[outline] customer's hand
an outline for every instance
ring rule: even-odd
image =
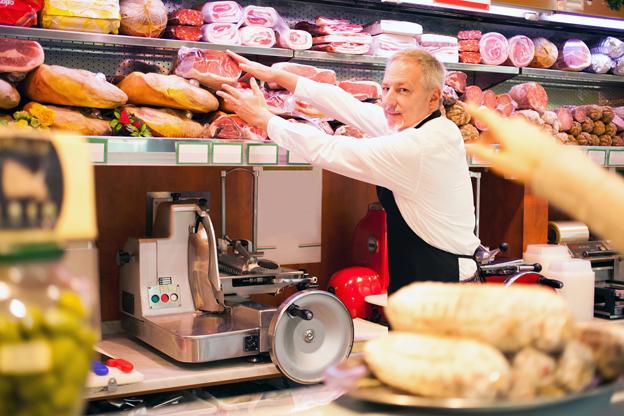
[[[251,89],[238,89],[226,84],[222,84],[222,90],[215,93],[232,105],[237,115],[246,122],[251,125],[266,130],[269,119],[275,115],[270,112],[263,94],[254,78],[251,78],[250,83]]]
[[[466,145],[467,152],[472,155],[491,164],[492,169],[503,175],[525,183],[530,183],[533,179],[534,174],[541,163],[556,154],[563,146],[559,145],[553,137],[521,117],[504,118],[496,112],[485,107],[478,107],[473,104],[466,104],[465,108],[472,116],[482,122],[489,129],[482,134],[480,142]],[[490,145],[494,143],[500,143],[499,149],[495,149]]]

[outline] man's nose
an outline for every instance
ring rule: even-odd
[[[388,89],[382,97],[382,104],[387,105],[392,105],[396,102],[395,97],[396,99],[396,94],[395,94],[393,89]]]

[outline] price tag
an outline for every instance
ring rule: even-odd
[[[209,164],[209,143],[187,142],[176,142],[176,164]]]
[[[606,151],[604,150],[590,150],[586,153],[590,159],[596,163],[601,166],[605,166],[606,158]]]
[[[223,164],[232,165],[239,165],[243,163],[243,145],[235,143],[213,143],[212,154],[212,164],[219,165]]]
[[[248,153],[247,158],[248,164],[253,165],[276,165],[278,162],[278,149],[277,145],[273,144],[248,144]]]
[[[90,138],[88,140],[88,146],[91,157],[92,163],[103,164],[107,163],[108,143],[108,139]]]
[[[624,166],[624,150],[611,150],[609,153],[609,163],[608,161],[609,166]]]
[[[288,151],[287,154],[287,164],[292,165],[296,165],[309,164],[309,162],[305,159],[292,152]]]

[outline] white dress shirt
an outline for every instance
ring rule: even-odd
[[[405,221],[416,234],[431,246],[454,254],[472,255],[480,243],[474,233],[475,217],[472,189],[462,136],[457,126],[445,117],[436,118],[426,123],[418,129],[408,128],[398,132],[389,127],[382,108],[374,104],[361,102],[337,86],[315,82],[299,76],[294,96],[305,100],[330,117],[360,129],[371,138],[360,139],[344,136],[329,135],[309,125],[290,122],[277,116],[270,119],[267,129],[270,139],[314,165],[345,176],[387,188],[393,192],[397,205]],[[460,279],[470,278],[476,270],[476,265],[472,259],[459,258]]]

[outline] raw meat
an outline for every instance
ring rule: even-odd
[[[251,5],[247,5],[243,10],[243,24],[247,26],[260,26],[268,28],[272,28],[277,25],[279,20],[279,16],[275,9],[271,7],[264,7]]]
[[[179,9],[171,14],[169,18],[169,24],[172,25],[198,26],[202,26],[204,24],[204,20],[202,12],[198,10],[188,9]]]
[[[399,51],[407,49],[416,48],[419,46],[417,40],[411,36],[388,34],[380,34],[372,37],[372,42],[369,54],[376,56],[389,57]]]
[[[348,92],[356,98],[361,101],[371,99],[380,99],[382,94],[381,85],[377,82],[365,80],[346,80],[339,83],[339,87]]]
[[[481,37],[480,42],[480,49],[481,59],[484,64],[491,65],[499,65],[505,62],[509,55],[509,45],[507,39],[502,34],[495,32],[488,32]]]
[[[279,115],[294,116],[294,99],[292,93],[284,90],[262,90],[267,104],[270,110],[274,114]]]
[[[442,62],[459,62],[459,47],[457,38],[449,36],[430,34],[417,35],[417,39],[422,48],[429,52],[431,54],[437,59]]]
[[[569,39],[562,44],[559,49],[559,55],[554,68],[567,71],[581,71],[590,66],[591,64],[591,54],[589,49],[585,43],[578,39]]]
[[[537,68],[548,68],[552,67],[555,63],[559,54],[556,45],[547,39],[542,37],[538,37],[533,39],[535,49],[535,53],[532,61],[529,66]]]
[[[44,51],[40,44],[34,41],[13,39],[8,38],[0,39],[0,72],[27,72],[32,70],[40,65],[44,62]]]
[[[616,126],[617,132],[624,130],[624,119],[616,115],[615,115],[613,119],[612,123]]]
[[[306,50],[312,48],[312,36],[307,32],[300,30],[286,30],[278,32],[277,41],[277,45],[282,48],[285,48],[295,50]]]
[[[510,95],[518,105],[518,109],[532,109],[540,113],[545,111],[548,104],[548,96],[544,88],[539,83],[533,82],[528,82],[526,83],[520,84],[513,86],[510,90]]]
[[[18,106],[21,98],[19,93],[15,87],[11,84],[0,78],[0,109],[8,110],[14,108]]]
[[[457,38],[461,40],[477,40],[481,39],[482,35],[482,32],[478,30],[467,30],[463,31],[459,31],[457,35]]]
[[[166,30],[166,36],[170,38],[175,39],[190,41],[200,41],[202,38],[202,31],[200,27],[188,26],[169,26]]]
[[[544,120],[540,117],[540,115],[537,111],[529,109],[523,109],[525,110],[520,110],[516,111],[515,115],[520,115],[524,117],[529,121],[532,123],[540,126],[544,124]]]
[[[306,124],[314,127],[329,135],[334,135],[334,132],[331,126],[327,121],[321,120],[304,120],[292,118],[287,120],[294,123]]]
[[[335,130],[334,135],[339,136],[345,136],[357,138],[365,138],[366,136],[363,132],[358,129],[357,128],[350,125],[342,125]]]
[[[265,47],[269,48],[275,45],[276,41],[275,33],[272,29],[268,27],[258,26],[246,26],[239,29],[239,33],[241,38],[241,44],[245,46],[250,46]]]
[[[482,104],[488,108],[495,110],[497,107],[497,97],[493,90],[487,90],[483,92],[483,97]]]
[[[584,122],[585,120],[589,118],[589,117],[586,110],[587,107],[583,106],[576,106],[571,109],[572,113],[573,113],[574,119],[580,123]]]
[[[331,25],[348,24],[350,23],[350,21],[346,19],[335,19],[322,16],[317,16],[315,19],[315,24],[319,26]]]
[[[535,54],[535,49],[533,41],[527,37],[522,35],[518,35],[508,39],[509,47],[508,63],[516,67],[527,67],[532,61]]]
[[[454,104],[458,101],[458,96],[455,90],[451,87],[447,85],[443,85],[442,97],[442,101],[444,106],[450,106]]]
[[[241,41],[238,29],[238,25],[234,23],[210,23],[202,26],[202,40],[210,43],[230,45],[240,45]]]
[[[313,38],[313,44],[338,43],[370,44],[372,43],[372,36],[367,33],[357,33],[353,34],[339,34],[321,36]]]
[[[462,52],[479,52],[479,40],[473,39],[471,40],[459,40],[458,45],[459,43],[459,51]]]
[[[360,25],[347,23],[331,24],[319,26],[308,22],[303,21],[299,22],[295,25],[295,29],[299,30],[303,30],[308,32],[315,36],[319,36],[333,34],[346,34],[362,32],[364,28]]]
[[[504,93],[496,96],[497,103],[496,110],[500,113],[505,116],[509,116],[517,109],[518,105],[513,99],[510,94]]]
[[[258,141],[263,141],[267,139],[267,133],[263,130],[249,125],[237,115],[233,114],[217,113],[210,124],[209,129],[210,137],[225,139],[246,139]]]
[[[356,55],[366,54],[370,49],[370,45],[366,44],[343,42],[332,42],[334,43],[319,44],[312,47],[313,50],[316,50],[328,52],[346,54],[358,54]]]
[[[243,18],[243,10],[237,2],[228,0],[224,1],[218,1],[205,3],[201,9],[205,23],[239,23]]]
[[[194,79],[198,81],[203,85],[215,90],[219,90],[223,84],[235,85],[242,72],[237,63],[228,55],[224,52],[215,50],[206,50],[182,47],[179,51],[175,69],[175,74],[188,79]]]
[[[328,69],[320,69],[313,66],[294,63],[286,62],[279,62],[270,66],[273,68],[287,71],[303,77],[308,78],[314,81],[324,83],[333,84],[337,83],[336,75],[335,71]],[[272,89],[280,89],[281,87],[273,83],[269,83],[268,86]]]
[[[457,71],[451,71],[447,73],[445,80],[445,84],[453,88],[457,93],[462,94],[465,92],[467,80],[467,74],[463,72]]]
[[[144,122],[151,131],[154,136],[159,137],[184,138],[206,138],[210,137],[207,130],[203,125],[188,118],[183,115],[178,111],[167,109],[158,109],[147,107],[125,106],[121,108]]]
[[[372,35],[387,34],[408,36],[411,37],[422,34],[423,29],[421,25],[416,23],[403,21],[389,20],[379,20],[365,26],[364,30]]]
[[[120,25],[120,33],[127,35],[155,38],[161,36],[167,25],[167,10],[164,4],[161,0],[122,0],[120,3],[121,20]]]
[[[590,72],[604,74],[611,70],[615,66],[615,62],[608,55],[602,54],[592,54],[591,59],[591,64],[586,70]]]
[[[481,61],[481,56],[479,52],[460,52],[459,57],[459,62],[473,64],[479,64]]]
[[[471,102],[479,106],[483,104],[483,92],[479,86],[473,85],[467,87],[463,96],[461,100],[467,103]]]
[[[568,108],[562,107],[554,110],[556,114],[559,123],[560,131],[567,131],[571,129],[573,124],[574,119],[572,113],[572,111]]]
[[[37,12],[40,11],[43,5],[43,0],[14,0],[10,1],[0,1],[0,24],[25,27],[35,26],[37,23]]]
[[[294,97],[293,101],[294,103],[294,114],[299,117],[304,118],[321,119],[327,116],[319,110],[314,107],[308,102],[304,100]]]
[[[609,36],[602,39],[591,51],[592,54],[603,54],[608,56],[613,59],[621,57],[624,53],[624,42],[623,42],[617,38]]]

